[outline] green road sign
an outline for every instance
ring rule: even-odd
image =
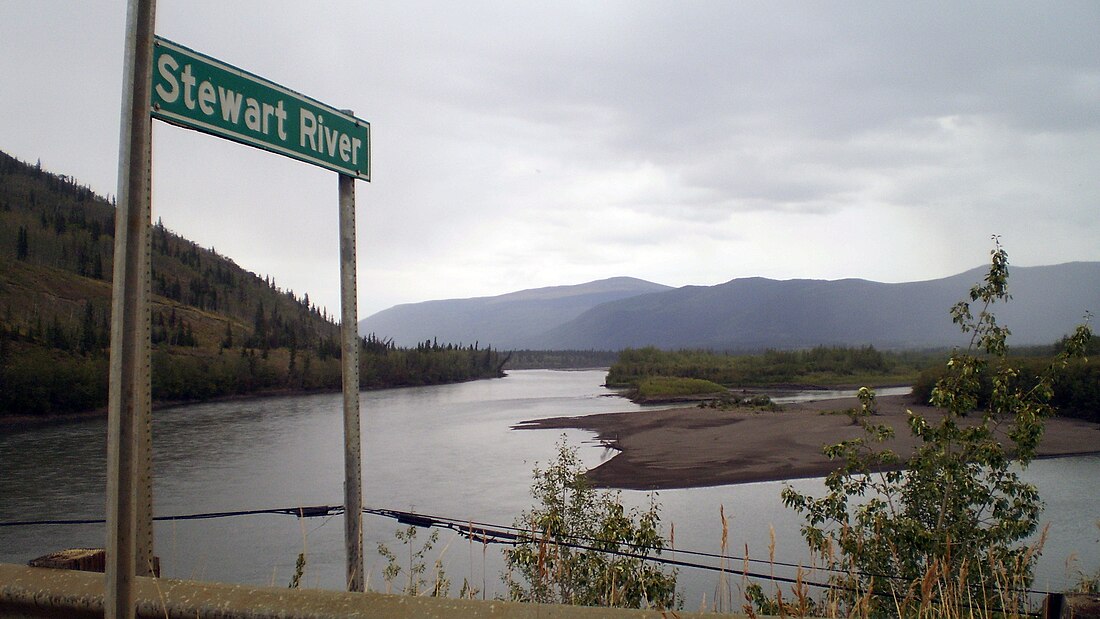
[[[370,181],[370,128],[367,122],[252,74],[157,36],[154,41],[151,103],[153,117],[175,124],[281,154],[364,180]]]

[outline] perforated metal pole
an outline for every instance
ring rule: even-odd
[[[152,492],[139,491],[138,480],[149,478],[147,453],[142,455],[142,437],[150,424],[149,339],[147,287],[149,271],[148,237],[150,225],[149,189],[151,156],[151,118],[149,109],[155,0],[131,0],[128,5],[123,96],[122,100],[113,278],[108,417],[107,538],[105,578],[105,617],[130,619],[135,615],[134,580],[138,562],[148,549],[151,563],[151,526],[139,526],[139,521],[152,516],[139,506]]]
[[[339,230],[340,240],[342,368],[345,456],[345,515],[345,534],[347,561],[347,591],[364,592],[363,562],[362,505],[362,482],[360,434],[359,363],[359,339],[357,325],[357,293],[354,177],[339,175]]]
[[[134,481],[136,502],[135,557],[135,572],[141,576],[151,576],[160,571],[155,566],[153,520],[153,469],[152,458],[153,446],[152,423],[151,342],[151,233],[152,152],[150,123],[145,156],[146,172],[145,191],[140,215],[143,227],[140,242],[142,257],[139,266],[140,287],[138,293],[140,301],[139,318],[136,325],[138,343],[134,379],[138,401],[135,407],[136,414],[134,431],[135,467]]]

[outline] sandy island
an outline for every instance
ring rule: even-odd
[[[842,411],[860,405],[854,397],[784,405],[782,412],[724,411],[694,407],[541,419],[519,423],[515,429],[581,429],[595,432],[600,442],[621,452],[588,473],[590,479],[599,487],[647,490],[696,487],[823,476],[837,467],[823,455],[821,446],[860,436],[862,432]],[[1046,421],[1045,434],[1038,450],[1040,458],[1100,453],[1100,427],[1095,423],[1055,417]],[[933,419],[939,414],[936,408],[912,405],[910,396],[879,396],[876,422],[892,424],[897,438],[883,445],[901,453],[910,453],[915,444],[906,427],[906,409]]]

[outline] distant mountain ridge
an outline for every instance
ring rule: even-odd
[[[432,301],[399,305],[372,315],[359,322],[359,334],[375,333],[381,338],[391,339],[399,346],[413,346],[420,342],[437,338],[441,341],[489,344],[499,349],[517,349],[528,348],[541,337],[548,327],[563,325],[594,307],[604,303],[671,289],[667,286],[629,277],[618,277],[575,285],[528,289],[496,296]]]
[[[858,279],[829,280],[741,278],[717,285],[673,288],[629,278],[617,278],[575,286],[528,290],[495,297],[430,302],[398,306],[364,319],[359,329],[404,343],[402,338],[425,339],[436,337],[487,344],[500,348],[619,350],[626,347],[699,348],[737,351],[804,348],[819,345],[872,345],[882,348],[920,348],[965,345],[968,340],[951,321],[948,310],[986,275],[986,267],[980,267],[942,279],[891,284]],[[998,321],[1012,329],[1011,343],[1018,345],[1051,343],[1071,331],[1087,311],[1100,312],[1100,262],[1076,262],[1050,266],[1010,267],[1009,290],[1014,299],[994,308]]]

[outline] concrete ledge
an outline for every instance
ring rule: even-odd
[[[714,614],[651,611],[516,603],[512,602],[425,598],[369,593],[360,594],[323,590],[302,590],[138,577],[136,587],[137,617],[202,619],[211,618],[282,619],[468,617],[561,619],[606,617],[614,619],[672,618],[693,619],[714,618]],[[104,575],[95,573],[0,564],[0,617],[38,618],[45,617],[103,617]]]

